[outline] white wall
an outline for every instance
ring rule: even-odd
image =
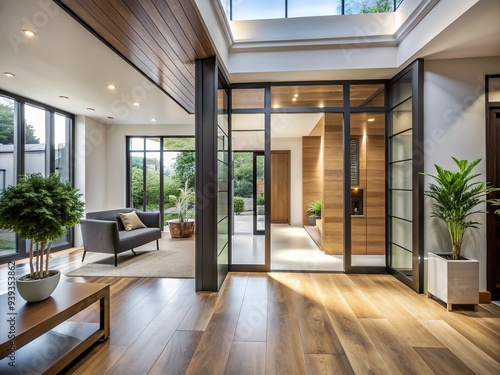
[[[107,126],[85,116],[76,116],[75,123],[75,186],[83,196],[82,198],[85,203],[85,211],[88,212],[99,210],[105,206],[106,182],[106,166],[105,157]],[[81,233],[77,225],[75,233],[75,246],[82,246]]]
[[[126,201],[126,136],[134,135],[141,136],[172,136],[176,135],[181,136],[194,136],[194,125],[117,125],[108,132],[106,139],[105,157],[102,159],[106,165],[106,183],[104,207],[109,209],[116,208],[125,207]]]
[[[272,138],[271,150],[290,150],[290,157],[291,161],[290,165],[291,169],[291,174],[290,178],[291,182],[290,202],[291,206],[291,225],[298,226],[302,226],[302,138]]]
[[[449,169],[455,167],[451,157],[473,160],[477,158],[483,158],[476,171],[483,174],[480,179],[485,180],[486,165],[485,158],[485,87],[484,78],[486,74],[500,73],[500,57],[489,58],[458,59],[448,60],[426,60],[424,78],[424,106],[425,172],[435,174],[434,163]],[[473,218],[482,224],[478,230],[468,229],[464,238],[462,255],[480,260],[480,289],[486,289],[486,214],[478,214]],[[430,218],[432,203],[426,198],[424,218],[425,238],[424,244],[426,253],[430,251],[451,251],[451,245],[446,228],[440,220],[435,218]],[[425,177],[426,190],[431,178]]]

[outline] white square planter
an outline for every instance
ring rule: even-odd
[[[479,300],[479,261],[471,259],[461,260],[448,260],[438,255],[448,255],[452,253],[434,253],[428,252],[428,290],[427,294],[429,298],[435,296],[447,304],[447,310],[452,311],[452,304],[470,304],[474,305],[474,310],[477,311]]]

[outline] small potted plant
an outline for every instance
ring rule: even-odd
[[[321,218],[322,201],[318,199],[312,202],[308,205],[307,212],[310,215],[308,219],[309,223],[309,225],[314,226],[316,225],[317,219]]]
[[[452,310],[452,304],[473,304],[476,310],[479,302],[479,261],[461,256],[463,238],[468,228],[477,228],[480,223],[471,219],[472,214],[486,213],[476,207],[480,204],[484,203],[486,195],[495,190],[485,182],[479,181],[472,181],[481,174],[473,174],[473,170],[479,163],[481,159],[470,162],[466,160],[453,159],[459,170],[455,171],[446,170],[435,164],[437,175],[425,174],[436,181],[429,184],[429,190],[425,191],[425,195],[433,199],[434,209],[430,217],[436,217],[442,220],[447,226],[451,241],[451,252],[428,253],[428,297],[435,296],[446,303],[448,311]]]
[[[5,229],[16,233],[20,238],[29,240],[29,257],[30,273],[17,278],[17,288],[21,296],[28,302],[35,302],[48,298],[57,286],[60,278],[60,270],[50,270],[49,265],[51,242],[61,238],[70,228],[79,223],[84,211],[84,203],[80,200],[81,194],[71,186],[70,182],[61,180],[59,174],[52,174],[47,178],[38,173],[24,175],[20,177],[17,184],[9,186],[0,193],[0,229]]]
[[[188,181],[186,180],[184,188],[179,188],[179,196],[172,195],[168,196],[174,205],[179,218],[167,221],[170,233],[172,238],[183,238],[190,237],[194,234],[195,223],[194,219],[189,218],[193,213],[193,208],[195,197],[194,189],[188,187]]]

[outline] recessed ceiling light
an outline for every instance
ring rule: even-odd
[[[140,106],[140,103],[136,102],[135,103],[134,101],[133,106]]]
[[[109,84],[107,87],[107,88],[112,90],[116,89],[116,86],[112,84]]]
[[[67,96],[61,95],[60,94],[59,98],[64,99],[69,99]]]
[[[151,122],[156,122],[157,120],[155,118],[151,118]]]
[[[4,75],[8,77],[15,77],[15,74],[14,74],[10,72],[4,72]]]
[[[87,107],[87,110],[91,111],[95,111],[95,109],[90,107]]]
[[[108,116],[107,118],[111,120],[115,119],[113,118],[115,117]]]
[[[374,118],[370,118],[366,121],[370,122],[374,122],[376,120]]]
[[[37,35],[34,31],[28,29],[24,29],[22,30],[25,36],[29,38],[31,38]]]

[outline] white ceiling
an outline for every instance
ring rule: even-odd
[[[8,91],[77,115],[83,115],[105,122],[111,122],[117,124],[194,124],[194,116],[187,113],[169,97],[145,78],[135,69],[116,54],[54,3],[36,0],[0,0],[0,27],[0,88]],[[26,28],[33,29],[38,35],[31,39],[24,37],[21,31]],[[16,74],[12,79],[4,75],[6,71]],[[116,90],[108,90],[107,85],[111,83],[116,86]],[[48,8],[41,8],[44,3],[49,4]],[[58,97],[62,95],[67,97],[67,101]],[[140,106],[134,106],[132,102],[138,102]],[[89,112],[88,107],[96,109]],[[151,122],[152,117],[158,121]],[[115,118],[109,121],[108,116]]]

